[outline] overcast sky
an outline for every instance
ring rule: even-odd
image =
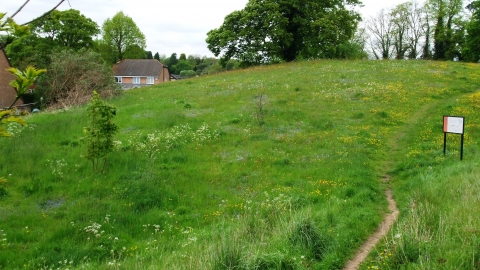
[[[187,55],[196,54],[203,56],[214,56],[208,49],[205,41],[207,32],[220,26],[223,22],[225,16],[236,10],[244,9],[248,0],[178,0],[174,1],[158,0],[154,1],[144,0],[70,0],[65,2],[57,9],[64,10],[71,8],[79,10],[83,15],[95,21],[101,27],[106,18],[112,18],[117,12],[122,11],[128,16],[132,18],[141,31],[145,34],[147,43],[147,50],[168,56],[175,52],[179,55],[183,52]],[[21,24],[39,16],[54,7],[61,0],[31,0],[14,19],[17,23]],[[363,0],[364,6],[359,9],[363,17],[367,18],[374,15],[383,8],[392,8],[397,4],[409,1],[410,0]],[[6,12],[11,16],[26,0],[0,0],[0,12]]]

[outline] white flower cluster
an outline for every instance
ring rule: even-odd
[[[156,224],[153,224],[154,233],[152,234],[156,235],[158,233],[163,233],[164,231],[165,230],[160,230],[161,226]],[[146,231],[147,233],[147,229],[150,228],[151,225],[149,224],[147,225],[143,225],[145,233]]]
[[[16,136],[22,132],[24,128],[25,127],[17,123],[12,122],[14,123],[9,123],[6,129],[7,133],[11,134],[12,136]]]
[[[191,130],[191,128],[188,123],[183,125],[175,126],[170,130],[170,131],[163,134],[166,149],[170,150],[170,149],[178,147],[183,144],[187,144]]]
[[[68,165],[64,159],[60,159],[62,160],[47,160],[49,166],[50,166],[53,175],[59,178],[63,178],[65,171],[64,173],[64,168]]]
[[[113,142],[113,146],[114,150],[121,150],[122,148],[122,142],[118,140],[114,141]]]
[[[288,211],[292,209],[292,206],[291,197],[287,196],[283,194],[279,194],[278,196],[271,199],[269,199],[269,194],[266,192],[264,192],[267,198],[264,202],[262,202],[260,206],[263,208],[271,209],[269,210],[274,211]]]
[[[199,127],[196,132],[193,133],[193,141],[197,143],[200,147],[202,144],[200,144],[204,141],[213,139],[217,139],[219,137],[219,133],[220,132],[216,131],[211,132],[210,129],[209,125],[205,123],[203,123],[202,126]]]
[[[183,242],[181,246],[184,247],[185,247],[191,244],[196,242],[197,240],[197,238],[193,232],[193,228],[189,227],[186,227],[188,228],[182,230],[181,232],[187,236],[187,237],[186,241]]]
[[[144,153],[153,162],[155,161],[159,153],[165,153],[173,149],[177,148],[190,142],[194,142],[200,147],[204,141],[209,140],[216,139],[220,136],[218,131],[211,131],[209,125],[204,123],[196,130],[192,130],[189,124],[180,125],[172,127],[169,131],[163,133],[159,132],[152,133],[145,135],[139,132],[133,134],[127,141],[127,145],[124,147],[121,141],[114,141],[115,149],[131,149],[137,152]]]
[[[2,230],[0,230],[0,247],[4,248],[4,247],[8,246],[8,244],[5,232]]]
[[[95,222],[92,222],[91,225],[88,226],[84,228],[84,230],[87,234],[91,234],[95,236],[95,238],[99,238],[104,232],[105,231],[100,231],[102,225]],[[90,238],[89,236],[87,240],[90,240]]]

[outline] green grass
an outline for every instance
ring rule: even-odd
[[[478,230],[480,223],[478,216],[480,202],[478,194],[480,190],[479,179],[479,126],[480,116],[479,107],[480,97],[479,92],[445,100],[427,110],[424,117],[412,124],[410,133],[400,143],[406,146],[399,156],[404,156],[392,170],[395,195],[400,203],[401,218],[384,241],[372,254],[369,261],[364,264],[364,269],[430,269],[480,269],[480,235]],[[460,135],[447,135],[447,154],[443,156],[443,136],[437,132],[443,127],[437,116],[442,114],[466,116],[464,161],[460,161]]]
[[[0,254],[0,268],[11,269],[68,268],[89,269],[125,268],[130,269],[340,269],[367,237],[375,230],[387,209],[381,177],[390,167],[395,195],[401,208],[401,216],[395,231],[408,229],[412,201],[419,205],[415,224],[427,226],[436,235],[445,235],[445,252],[451,243],[460,254],[464,247],[469,251],[476,241],[472,235],[471,247],[457,239],[453,230],[443,233],[445,220],[462,229],[464,216],[451,217],[446,215],[458,210],[447,198],[442,206],[436,191],[445,191],[452,175],[459,175],[460,166],[466,166],[472,178],[468,184],[456,186],[454,194],[459,198],[462,191],[475,194],[475,171],[478,128],[474,121],[479,117],[477,98],[470,96],[479,90],[480,66],[471,64],[417,61],[311,61],[268,66],[175,82],[130,91],[110,101],[118,107],[116,122],[120,128],[117,150],[109,156],[105,175],[93,175],[90,164],[83,158],[82,129],[87,123],[85,107],[29,116],[27,120],[30,125],[12,138],[0,141],[1,160],[0,176],[6,179],[0,197]],[[467,145],[464,163],[456,161],[458,140],[452,139],[447,156],[443,157],[441,123],[443,114],[467,114]],[[402,231],[408,256],[400,254],[385,264],[393,268],[416,267],[423,253],[416,251],[436,246],[434,242],[417,246],[418,239],[410,238]],[[430,266],[433,270],[440,263],[467,268],[473,265],[466,260],[479,255],[467,253],[464,263],[455,253],[439,258]],[[259,125],[255,117],[260,94],[263,98],[264,125]],[[365,267],[382,266],[384,261],[373,255]],[[437,211],[445,216],[430,218],[421,211]],[[475,236],[476,219],[471,215],[469,229]],[[387,240],[381,249],[392,248],[392,240]],[[465,215],[472,214],[466,204]]]

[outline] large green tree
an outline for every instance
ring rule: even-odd
[[[124,53],[123,56],[124,59],[144,59],[146,58],[146,54],[144,49],[143,49],[139,46],[135,44],[133,45],[131,45],[126,48]]]
[[[307,0],[249,0],[245,8],[227,15],[221,26],[208,32],[207,42],[209,50],[213,52],[215,56],[221,55],[224,63],[229,59],[234,58],[241,60],[245,66],[280,61],[292,61],[296,59],[321,58],[334,58],[338,56],[338,46],[350,40],[353,36],[361,18],[358,13],[349,8],[361,4],[360,0],[331,0],[327,1]]]
[[[122,12],[118,12],[113,18],[105,20],[102,27],[103,40],[110,45],[115,52],[116,61],[124,59],[124,54],[128,47],[137,46],[144,50],[146,46],[146,40],[144,35],[137,26],[133,20],[133,19],[126,15]]]
[[[178,61],[177,55],[176,53],[172,53],[170,57],[166,59],[166,65],[170,67],[172,67],[177,64],[179,60]]]
[[[193,70],[194,66],[187,60],[179,60],[178,63],[170,67],[173,74],[180,74],[181,72],[182,71]]]
[[[49,63],[49,56],[55,49],[48,41],[33,34],[29,34],[14,40],[11,44],[6,47],[6,52],[13,66],[23,69],[30,65],[43,68],[47,67]]]
[[[52,52],[67,49],[71,49],[77,51],[81,49],[86,49],[93,48],[95,43],[93,37],[99,33],[99,27],[94,21],[81,14],[78,10],[70,9],[71,10],[61,11],[54,10],[43,17],[35,21],[30,24],[31,33],[15,39],[7,48],[7,53],[14,65],[21,68],[31,65],[44,68],[49,65],[49,57]]]
[[[433,32],[434,48],[433,58],[437,60],[452,60],[456,57],[461,58],[460,52],[464,36],[463,37],[465,22],[462,20],[463,0],[429,0],[427,3],[427,7],[434,22],[435,23]]]
[[[46,38],[46,39],[51,41],[52,43],[61,47],[67,47],[75,50],[91,48],[94,44],[93,37],[99,33],[99,27],[93,20],[82,15],[78,10],[70,9],[71,10],[62,11],[54,10],[48,15],[32,23],[32,31],[37,34],[37,36]]]

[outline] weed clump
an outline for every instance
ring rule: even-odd
[[[323,258],[331,241],[324,235],[318,229],[311,220],[305,220],[297,225],[289,239],[291,244],[293,248],[297,249],[301,249],[305,251],[308,257],[321,261]]]
[[[242,258],[240,250],[234,243],[232,244],[225,244],[221,249],[216,255],[214,259],[213,266],[213,270],[238,269],[245,269],[242,265]]]

